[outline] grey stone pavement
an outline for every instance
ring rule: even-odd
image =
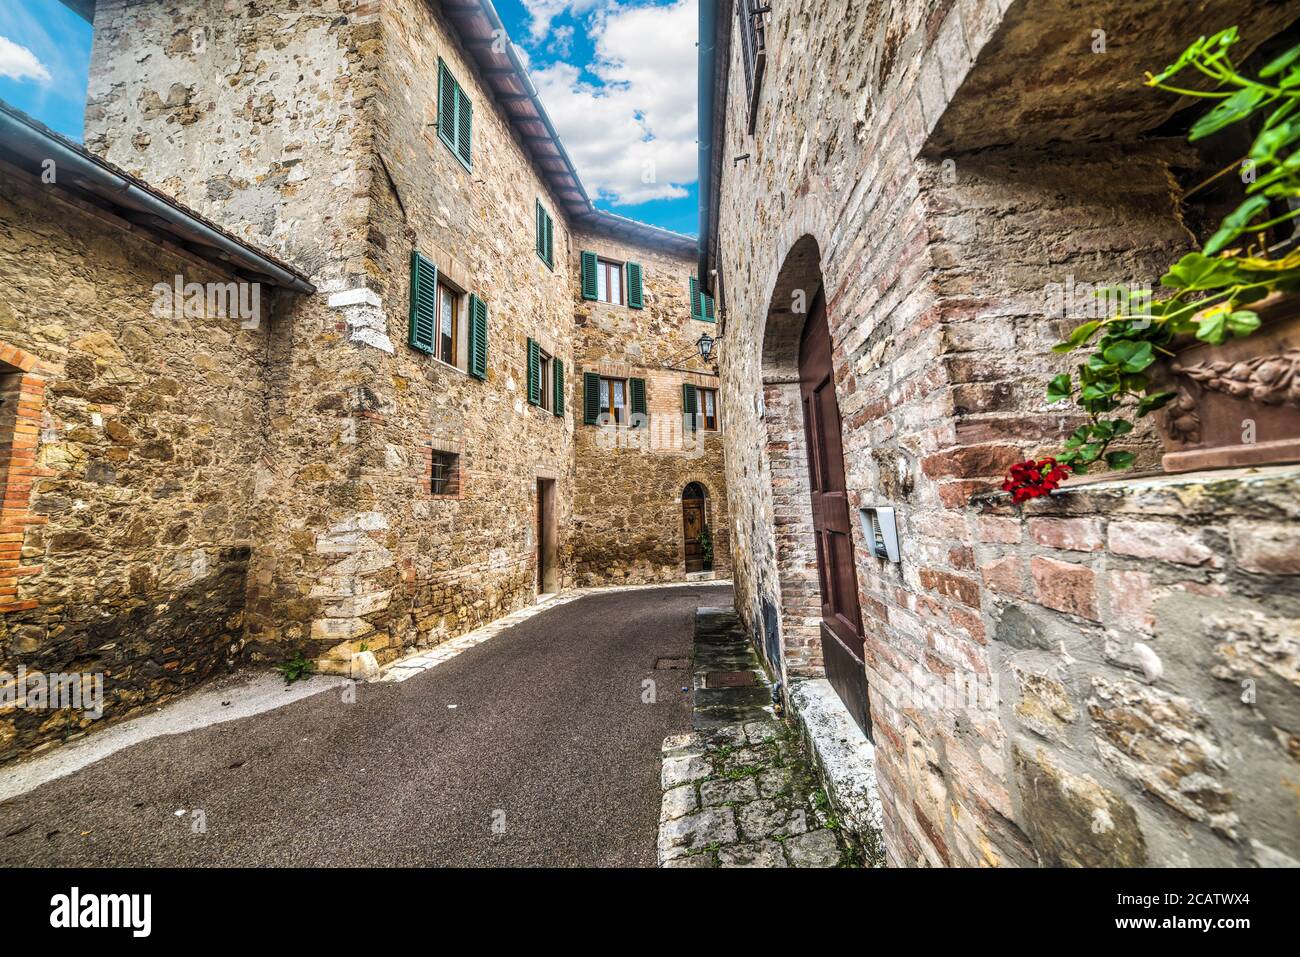
[[[668,736],[663,743],[662,797],[658,853],[662,868],[697,867],[818,868],[863,866],[864,852],[847,839],[816,776],[805,747],[793,725],[775,715],[766,674],[731,607],[702,607],[697,614],[692,662],[694,693],[693,732]]]
[[[408,680],[357,685],[354,703],[345,703],[339,686],[258,715],[138,742],[78,771],[0,803],[0,865],[241,865],[654,866],[660,808],[661,742],[690,730],[689,679],[679,663],[689,656],[697,605],[729,605],[730,585],[698,585],[593,594],[542,612]],[[644,703],[646,680],[654,681],[656,704]]]

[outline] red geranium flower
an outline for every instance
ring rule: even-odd
[[[1048,457],[1038,461],[1030,460],[1010,466],[1002,486],[1003,490],[1011,493],[1014,503],[1019,504],[1031,498],[1045,495],[1056,488],[1069,476],[1070,465],[1057,463],[1054,458]]]

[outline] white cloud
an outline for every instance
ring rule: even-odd
[[[556,17],[567,12],[576,17],[587,13],[609,0],[521,0],[530,17],[529,31],[531,39],[535,42],[541,40],[549,33],[552,20]]]
[[[32,79],[44,84],[52,82],[52,77],[49,71],[31,50],[13,42],[4,36],[0,36],[0,75],[17,81]]]
[[[697,0],[677,0],[654,6],[612,6],[596,14],[589,28],[596,54],[588,69],[600,82],[585,81],[578,67],[560,62],[534,72],[532,78],[589,193],[618,205],[634,205],[657,199],[674,199],[688,195],[683,185],[696,181],[696,55]]]

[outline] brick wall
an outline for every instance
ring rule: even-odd
[[[30,505],[34,483],[39,479],[53,476],[53,471],[37,465],[36,456],[46,388],[46,377],[54,371],[32,355],[5,343],[0,343],[0,474],[4,482],[0,518],[0,614],[35,609],[39,603],[33,598],[19,596],[19,585],[28,576],[42,573],[43,566],[25,563],[24,552],[27,528],[47,523],[46,517],[31,514]]]
[[[726,311],[722,373],[729,417],[726,456],[738,609],[761,647],[770,646],[764,609],[774,606],[781,637],[779,666],[790,676],[817,672],[815,564],[796,383],[800,305],[825,290],[851,506],[892,505],[899,509],[904,562],[894,566],[869,554],[855,520],[856,563],[887,852],[893,864],[1255,863],[1297,856],[1294,838],[1279,827],[1295,772],[1289,745],[1295,689],[1290,675],[1272,672],[1273,704],[1242,712],[1226,686],[1169,666],[1166,651],[1192,616],[1184,602],[1216,576],[1219,618],[1257,623],[1248,644],[1285,646],[1294,627],[1293,579],[1207,558],[1185,591],[1177,584],[1179,563],[1220,538],[1208,530],[1210,502],[1241,508],[1258,489],[1238,475],[1195,484],[1159,478],[1148,492],[1112,486],[1073,493],[1025,518],[1001,505],[971,505],[1011,461],[1048,446],[1071,425],[1070,411],[1045,405],[1043,385],[1066,364],[1048,350],[1064,326],[1045,309],[1045,286],[1055,282],[1155,282],[1164,266],[1196,242],[1182,218],[1180,182],[1213,167],[1181,145],[1150,134],[1173,110],[1098,79],[1141,70],[1136,50],[1116,44],[1112,59],[1088,61],[1090,35],[1063,4],[944,2],[851,6],[807,0],[774,8],[756,133],[747,136],[743,71],[733,44],[720,195],[719,266]],[[1243,547],[1275,555],[1294,534],[1295,473],[1271,477],[1271,505],[1229,513]],[[1189,37],[1213,29],[1222,15],[1258,26],[1264,5],[1210,5],[1186,25]],[[1167,11],[1158,3],[1096,7],[1097,27],[1158,21]],[[1040,109],[1030,114],[987,109],[1001,88],[993,78],[1031,92]],[[1140,55],[1163,65],[1186,44],[1161,30]],[[1024,620],[1055,622],[1041,646],[1013,644]],[[1150,680],[1134,647],[1140,633],[1167,668]],[[1157,748],[1132,743],[1166,709],[1172,716]],[[1183,516],[1171,503],[1199,496],[1207,512]],[[1114,507],[1155,522],[1143,530],[1109,514]],[[1150,434],[1136,434],[1133,447],[1154,461]],[[1121,127],[1129,131],[1123,146],[1077,141],[1106,139]],[[1163,598],[1145,608],[1142,575]],[[1153,615],[1150,632],[1124,630]],[[1210,724],[1241,743],[1207,736]],[[1158,543],[1170,552],[1138,558]]]

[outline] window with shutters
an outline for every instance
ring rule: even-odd
[[[582,251],[580,255],[581,291],[582,299],[626,306],[638,310],[644,307],[642,282],[643,272],[640,264],[632,262],[623,263],[602,257],[591,251]]]
[[[536,252],[549,268],[554,269],[554,257],[553,253],[554,241],[554,223],[552,217],[538,199],[536,205]]]
[[[460,457],[458,453],[434,450],[431,454],[430,481],[430,493],[436,497],[458,497],[460,489]]]
[[[553,357],[543,350],[539,350],[538,373],[539,373],[540,407],[547,411],[554,411],[554,376]]]
[[[753,134],[756,123],[758,103],[766,64],[765,18],[772,8],[766,0],[736,0],[742,61],[747,93],[747,132]]]
[[[621,305],[625,303],[623,276],[623,264],[615,261],[597,258],[597,301]]]
[[[698,321],[709,322],[716,322],[716,310],[713,296],[701,291],[697,277],[691,277],[689,283],[689,295],[691,307],[691,318]]]
[[[437,129],[439,137],[466,169],[470,169],[472,164],[473,105],[467,93],[454,77],[444,61],[439,57],[438,66]]]
[[[697,388],[697,405],[701,429],[708,431],[718,431],[718,402],[717,389]]]
[[[460,320],[460,295],[447,284],[440,281],[437,285],[438,324],[435,355],[440,361],[454,366],[458,365],[460,334],[462,324]]]
[[[603,424],[619,426],[628,424],[630,417],[628,397],[628,384],[626,379],[600,378],[600,417]]]
[[[487,378],[488,309],[483,300],[450,282],[443,277],[432,260],[413,250],[411,255],[409,344],[413,348],[481,380]]]

